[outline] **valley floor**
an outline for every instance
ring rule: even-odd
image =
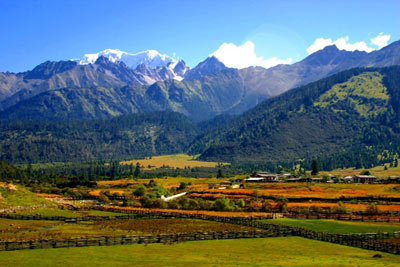
[[[375,266],[400,266],[400,256],[383,253],[381,259],[373,257],[377,252],[296,237],[283,237],[279,238],[247,239],[187,242],[170,245],[157,244],[143,245],[131,245],[104,247],[93,247],[46,249],[0,252],[0,266],[127,266]]]

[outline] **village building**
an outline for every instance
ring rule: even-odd
[[[257,173],[251,177],[246,179],[245,181],[248,182],[277,182],[278,180],[278,175],[265,172],[261,172]]]
[[[258,177],[251,177],[244,180],[247,182],[264,182],[264,178]]]
[[[353,183],[353,176],[346,176],[342,178],[341,177],[341,182],[344,183]]]

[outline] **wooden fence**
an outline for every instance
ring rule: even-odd
[[[131,219],[144,218],[144,217],[148,218],[149,216],[137,214],[132,214],[112,216],[87,216],[75,217],[55,216],[33,215],[26,215],[14,214],[11,213],[7,214],[0,214],[0,218],[12,219],[21,220],[40,220],[61,221],[70,222],[93,221],[112,220]],[[150,217],[153,218],[165,218],[163,217],[155,214]]]
[[[391,243],[388,239],[400,239],[400,232],[388,233],[368,233],[346,234],[333,234],[309,230],[307,229],[269,223],[259,220],[264,218],[234,217],[224,217],[199,214],[186,214],[174,212],[156,212],[148,210],[127,210],[126,212],[131,213],[137,212],[139,214],[153,214],[158,213],[159,215],[166,216],[186,218],[200,219],[226,223],[230,223],[259,228],[273,233],[277,236],[299,236],[305,238],[340,244],[350,246],[366,249],[391,253],[394,254],[400,254],[400,244]],[[118,212],[125,212],[120,210]]]
[[[374,222],[385,222],[400,223],[400,214],[390,214],[390,213],[383,215],[371,215],[353,214],[325,213],[312,213],[306,214],[290,212],[291,213],[282,213],[282,217],[298,219],[330,219],[348,221]]]
[[[175,234],[145,235],[102,236],[68,239],[36,240],[32,241],[0,242],[0,251],[49,248],[75,247],[96,246],[125,245],[134,244],[163,243],[168,243],[190,241],[209,240],[230,239],[275,237],[276,233],[259,230],[253,231],[218,232],[206,232]]]
[[[400,254],[400,245],[390,242],[390,239],[400,239],[400,232],[388,233],[335,234],[320,232],[294,227],[274,224],[259,220],[262,219],[269,219],[273,216],[259,217],[237,217],[217,216],[194,213],[164,212],[148,210],[124,210],[100,207],[100,210],[114,211],[128,214],[124,215],[111,217],[107,216],[91,216],[74,218],[58,217],[47,217],[36,215],[29,216],[13,214],[1,215],[5,218],[11,217],[14,219],[47,219],[63,221],[72,219],[81,220],[100,220],[123,219],[150,218],[178,218],[199,219],[218,222],[235,224],[263,229],[265,231],[224,232],[183,234],[148,236],[108,236],[85,238],[57,240],[46,240],[14,242],[0,242],[0,250],[32,249],[39,248],[48,248],[89,246],[110,245],[145,243],[163,243],[187,241],[241,238],[272,237],[283,236],[298,236],[306,238],[356,247],[396,254]]]

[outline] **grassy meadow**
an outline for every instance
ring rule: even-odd
[[[182,169],[186,167],[194,168],[195,167],[209,167],[214,168],[220,163],[216,162],[209,162],[196,160],[198,156],[192,156],[185,154],[175,154],[171,155],[154,156],[151,158],[149,158],[138,160],[123,161],[119,163],[122,164],[132,165],[130,164],[136,165],[137,161],[141,166],[143,166],[148,169],[165,167],[176,168],[180,168]],[[225,164],[227,163],[222,163]]]
[[[15,207],[17,206],[24,207],[44,205],[54,205],[54,203],[38,196],[30,191],[26,188],[22,186],[17,186],[12,184],[0,183],[0,209],[5,208]]]
[[[385,223],[363,222],[339,221],[335,220],[309,219],[299,219],[279,218],[281,219],[265,220],[266,223],[271,223],[280,225],[284,225],[294,227],[298,227],[316,231],[334,233],[340,234],[349,233],[365,233],[388,232],[395,232],[400,231],[400,224],[396,223]]]
[[[398,266],[400,262],[400,256],[382,253],[382,258],[372,258],[377,252],[295,237],[285,237],[283,238],[246,239],[187,242],[169,245],[158,244],[140,245],[132,245],[101,247],[64,248],[28,250],[5,252],[0,252],[0,266],[79,266],[101,266],[226,266],[361,266]]]

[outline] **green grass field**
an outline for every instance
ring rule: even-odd
[[[0,183],[0,208],[7,208],[17,206],[25,206],[48,205],[54,205],[54,203],[50,201],[44,199],[37,196],[26,188],[22,186],[9,185],[3,184],[5,183]]]
[[[188,242],[170,245],[157,244],[98,247],[66,248],[28,250],[5,252],[0,252],[0,266],[126,266],[364,266],[400,266],[400,256],[382,253],[382,258],[372,258],[377,252],[295,237],[285,237],[282,238],[248,239],[230,240],[202,241]]]
[[[361,222],[338,221],[336,220],[324,220],[302,219],[297,219],[281,218],[283,219],[265,220],[265,222],[277,224],[303,228],[316,231],[334,233],[363,233],[386,232],[391,232],[400,231],[400,224],[392,223],[383,223]]]

